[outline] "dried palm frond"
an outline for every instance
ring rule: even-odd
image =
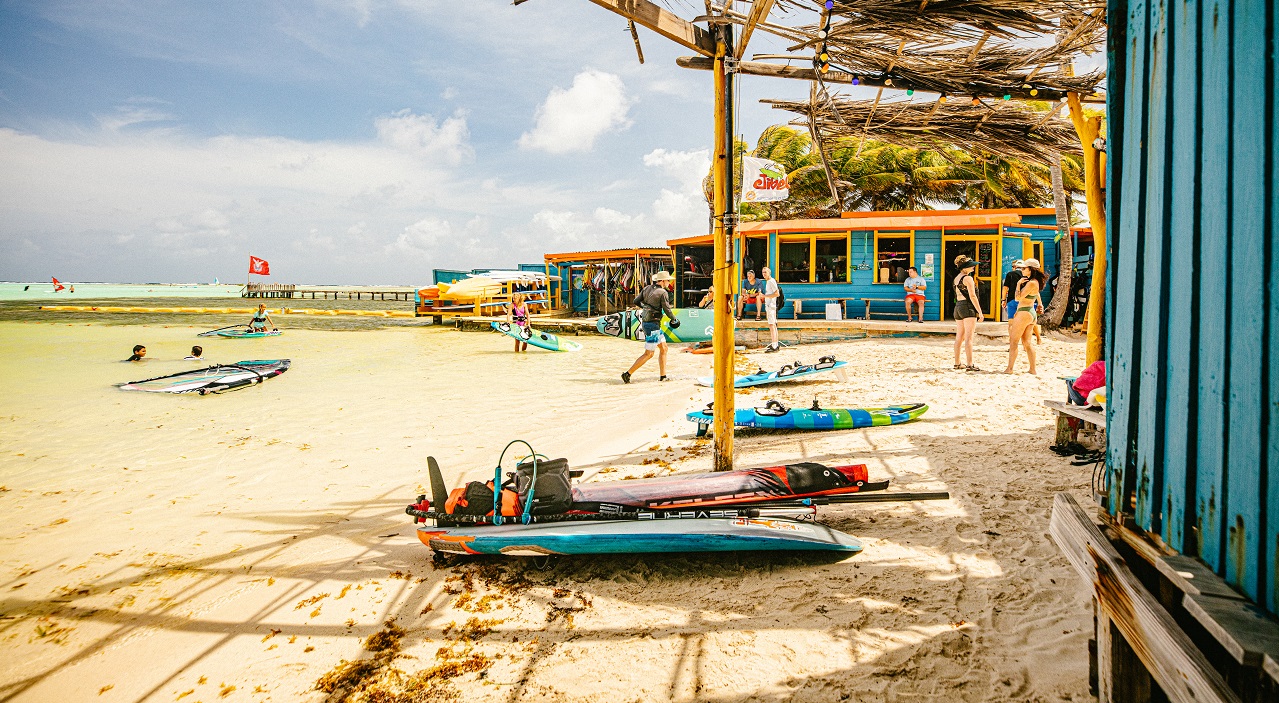
[[[967,101],[931,102],[880,102],[848,99],[836,96],[821,104],[812,107],[809,102],[764,100],[776,108],[791,111],[802,116],[791,123],[808,127],[810,119],[827,144],[868,138],[896,145],[944,150],[953,146],[974,153],[986,153],[1049,164],[1057,153],[1080,154],[1078,139],[1070,122],[1016,101],[997,101],[975,105]]]

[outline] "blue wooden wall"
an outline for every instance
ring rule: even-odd
[[[1272,0],[1110,0],[1109,19],[1107,214],[1108,223],[1107,352],[1110,390],[1108,463],[1110,480],[1109,511],[1126,514],[1173,549],[1197,556],[1244,594],[1272,612],[1279,612],[1279,433],[1270,430],[1279,415],[1279,364],[1279,262],[1273,240],[1277,225],[1276,189],[1279,173],[1276,66],[1276,3]]]

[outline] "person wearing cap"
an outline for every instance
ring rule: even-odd
[[[1026,263],[1021,259],[1017,259],[1012,265],[1010,270],[1003,278],[1001,303],[1005,308],[1005,319],[1011,322],[1016,313],[1017,305],[1017,289],[1023,280],[1023,271]]]
[[[916,268],[912,266],[905,269],[908,275],[903,284],[905,292],[905,306],[907,314],[907,322],[912,322],[912,305],[918,308],[918,322],[923,324],[923,317],[926,299],[925,293],[927,286],[926,278],[920,277]]]
[[[1010,342],[1008,362],[1005,373],[1013,374],[1019,343],[1025,347],[1029,365],[1029,372],[1033,375],[1037,374],[1036,367],[1037,355],[1031,340],[1038,317],[1038,299],[1041,291],[1048,278],[1038,260],[1032,258],[1025,261],[1024,280],[1017,292],[1018,309],[1010,325]]]
[[[661,329],[662,316],[669,318],[669,327],[676,330],[680,325],[670,304],[669,288],[672,284],[673,278],[669,272],[662,270],[652,276],[652,283],[642,289],[636,297],[636,302],[640,309],[641,322],[645,343],[645,351],[621,377],[624,382],[629,384],[633,373],[637,372],[653,355],[656,350],[659,356],[659,381],[668,380],[665,371],[667,355],[667,344],[665,336]]]
[[[976,322],[984,321],[984,314],[980,306],[979,298],[973,272],[977,266],[977,262],[966,255],[961,255],[953,261],[959,274],[952,280],[955,296],[954,316],[957,325],[954,349],[954,369],[966,369],[970,371],[980,371],[973,363],[973,340]],[[966,350],[967,366],[961,365],[960,360],[961,347]]]

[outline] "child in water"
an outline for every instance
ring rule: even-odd
[[[201,361],[203,360],[202,353],[202,347],[197,345],[192,347],[191,354],[183,360],[190,360]]]
[[[131,362],[142,361],[146,355],[146,346],[138,344],[134,346],[132,355],[125,361]]]
[[[528,312],[524,294],[518,292],[513,294],[507,310],[507,321],[516,327],[522,336],[527,336],[529,332],[528,327]],[[515,343],[515,353],[527,351],[528,343],[516,338]]]

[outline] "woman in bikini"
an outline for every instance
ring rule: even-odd
[[[513,293],[507,312],[507,321],[519,329],[522,334],[527,336],[528,330],[528,311],[524,293]],[[527,351],[528,343],[516,338],[515,343],[515,353]]]
[[[954,263],[959,272],[952,282],[955,294],[954,318],[957,324],[954,351],[954,369],[966,369],[970,371],[980,371],[973,363],[973,339],[976,323],[984,320],[984,314],[980,306],[975,281],[972,274],[977,265],[976,261],[965,255],[961,255],[955,259]],[[960,356],[961,346],[966,350],[967,366],[960,365]]]
[[[1027,259],[1023,271],[1023,282],[1018,289],[1018,305],[1016,314],[1010,324],[1010,344],[1008,362],[1005,373],[1013,373],[1018,351],[1019,343],[1024,346],[1029,363],[1029,373],[1036,375],[1037,354],[1031,340],[1038,315],[1036,302],[1043,287],[1047,280],[1047,274],[1042,270],[1040,262],[1035,259]]]

